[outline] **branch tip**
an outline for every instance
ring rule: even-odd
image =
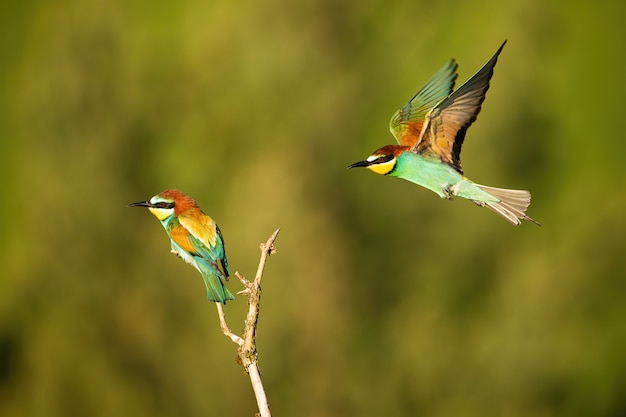
[[[270,237],[266,243],[262,244],[261,245],[261,249],[262,251],[267,253],[268,256],[271,255],[276,252],[276,248],[274,244],[274,243],[280,231],[279,227]]]
[[[246,289],[242,291],[250,290],[251,287],[252,289],[253,284],[249,281],[241,274],[237,271],[235,274],[245,288]]]

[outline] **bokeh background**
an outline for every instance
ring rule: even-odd
[[[0,171],[2,223],[0,297],[0,416],[252,416],[256,409],[248,378],[234,361],[235,345],[220,333],[214,305],[205,301],[205,291],[198,273],[171,254],[162,228],[148,212],[125,207],[173,186],[191,195],[221,224],[232,269],[253,277],[261,243],[279,226],[278,253],[267,264],[258,339],[261,369],[273,413],[278,416],[626,416],[626,202],[624,129],[626,2],[574,1],[564,4],[540,0],[436,1],[169,1],[62,1],[4,2],[0,7]],[[467,137],[463,154],[465,172],[475,181],[495,186],[530,189],[534,199],[528,213],[543,224],[516,227],[460,198],[450,203],[413,184],[345,167],[392,140],[387,121],[450,57],[459,60],[459,83],[470,77],[506,39],[510,40],[500,57],[483,110]],[[242,297],[226,307],[231,328],[241,331],[246,305]],[[231,279],[230,289],[241,290],[240,283]]]

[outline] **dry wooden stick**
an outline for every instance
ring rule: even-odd
[[[222,304],[216,302],[221,328],[223,333],[239,346],[237,356],[237,360],[243,367],[250,378],[261,417],[271,417],[269,406],[262,382],[258,365],[258,356],[255,339],[259,313],[261,290],[260,286],[266,262],[268,256],[275,252],[274,242],[280,230],[278,228],[270,237],[266,243],[260,244],[261,256],[255,279],[251,282],[238,272],[235,273],[245,287],[239,294],[247,294],[249,307],[244,326],[243,338],[233,333],[230,329],[226,322]]]

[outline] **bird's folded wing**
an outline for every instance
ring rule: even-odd
[[[183,232],[180,237],[187,244],[192,247],[194,252],[206,259],[212,261],[217,269],[221,269],[225,277],[229,276],[230,272],[225,253],[222,234],[214,220],[205,214],[192,212],[191,214],[183,213],[178,217],[181,227],[189,233],[185,237]]]
[[[190,234],[207,247],[215,247],[217,238],[216,225],[212,218],[199,211],[193,211],[189,210],[189,211],[178,216],[178,219],[180,223]]]

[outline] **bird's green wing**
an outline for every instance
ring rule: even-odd
[[[417,153],[434,153],[440,157],[442,161],[450,165],[462,174],[460,157],[461,149],[467,129],[476,119],[486,95],[497,59],[506,42],[505,41],[487,63],[465,83],[434,108],[428,116],[420,139],[413,146],[411,151]]]
[[[216,224],[216,227],[217,239],[219,243],[220,253],[220,261],[222,265],[226,277],[230,276],[230,271],[227,259],[225,253],[225,246],[223,237],[221,232],[218,226]]]
[[[182,228],[173,228],[170,232],[170,238],[174,240],[184,249],[191,253],[194,253],[212,263],[215,268],[223,272],[224,277],[228,277],[230,273],[226,257],[222,235],[217,225],[212,218],[203,213],[193,213],[189,212],[178,215],[178,220]],[[179,233],[179,237],[174,235]]]
[[[457,76],[456,71],[457,65],[455,60],[451,60],[437,72],[419,92],[403,107],[396,112],[392,117],[390,121],[390,130],[400,145],[407,146],[414,146],[420,136],[423,125],[428,114],[434,107],[451,94]]]

